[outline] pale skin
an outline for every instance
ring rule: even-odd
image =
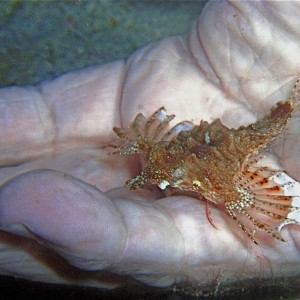
[[[124,182],[138,173],[140,167],[138,159],[133,157],[109,156],[105,148],[115,137],[111,127],[127,126],[139,111],[148,116],[163,105],[170,114],[177,114],[173,124],[183,120],[191,120],[197,124],[202,118],[210,122],[218,117],[229,127],[248,125],[264,115],[276,102],[286,99],[300,71],[298,30],[300,9],[300,2],[242,2],[209,3],[187,37],[173,37],[136,51],[127,61],[119,61],[69,74],[35,87],[13,87],[0,90],[0,185],[0,223],[3,230],[0,234],[0,273],[48,282],[67,283],[111,287],[125,283],[118,277],[108,284],[105,280],[105,274],[74,271],[79,277],[70,276],[69,266],[46,252],[47,248],[64,257],[69,264],[85,271],[109,270],[114,274],[126,274],[144,283],[159,286],[167,286],[177,281],[194,281],[205,284],[210,280],[241,279],[253,276],[294,275],[300,264],[300,227],[295,225],[284,226],[282,234],[286,241],[266,240],[265,244],[255,246],[249,239],[224,212],[211,206],[211,216],[217,229],[212,226],[206,215],[206,203],[193,198],[178,196],[157,199],[157,195],[145,190],[129,191],[123,188]],[[298,166],[300,143],[299,132],[300,114],[297,106],[293,117],[282,135],[268,149],[290,176],[299,181],[300,173]]]

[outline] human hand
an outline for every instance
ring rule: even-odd
[[[3,185],[0,194],[0,220],[3,230],[14,234],[2,233],[0,272],[43,281],[74,282],[66,273],[58,273],[57,267],[36,254],[45,247],[38,247],[27,238],[36,240],[66,259],[70,264],[84,270],[107,270],[117,274],[127,274],[151,285],[166,286],[176,281],[194,280],[203,284],[221,274],[220,281],[226,278],[245,278],[258,275],[293,274],[295,266],[299,264],[298,226],[288,226],[282,231],[287,242],[274,241],[273,247],[253,246],[224,212],[212,208],[212,217],[218,229],[213,228],[206,217],[205,203],[192,198],[178,196],[156,200],[156,196],[147,191],[132,192],[122,188],[124,182],[139,171],[139,162],[134,158],[108,156],[105,148],[114,138],[111,128],[115,126],[128,125],[139,111],[148,116],[163,104],[169,113],[177,114],[175,122],[192,119],[196,124],[202,119],[211,121],[218,117],[230,128],[251,123],[266,113],[274,103],[286,99],[299,70],[297,35],[299,8],[298,3],[235,3],[209,3],[187,39],[180,37],[169,38],[136,51],[127,62],[119,61],[63,76],[51,82],[42,83],[38,88],[11,88],[0,90],[0,96],[3,107],[1,121],[0,181]],[[272,150],[289,175],[299,180],[300,176],[296,161],[299,147],[298,116],[296,112],[283,137],[273,144]],[[84,273],[78,283],[109,286],[98,273]],[[267,266],[261,274],[261,263]]]

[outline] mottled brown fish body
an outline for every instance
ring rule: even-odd
[[[168,125],[175,115],[167,115],[163,107],[158,110],[147,120],[141,113],[137,116],[129,128],[113,128],[120,139],[110,146],[115,149],[115,154],[128,154],[141,153],[144,163],[144,167],[140,175],[126,182],[127,186],[131,189],[156,185],[163,190],[170,188],[185,192],[191,192],[216,204],[221,204],[249,237],[253,242],[257,243],[254,237],[257,230],[265,231],[278,239],[283,240],[279,232],[282,226],[290,223],[299,224],[300,216],[291,217],[290,211],[299,211],[300,201],[300,184],[294,180],[281,170],[274,170],[267,166],[260,166],[262,157],[256,157],[266,146],[280,134],[290,118],[292,114],[295,102],[299,101],[300,80],[298,80],[287,102],[279,102],[265,117],[246,127],[243,126],[237,129],[228,129],[218,118],[210,124],[202,120],[198,126],[186,121],[181,123],[168,131]]]

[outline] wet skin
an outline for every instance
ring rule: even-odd
[[[286,242],[269,239],[256,247],[245,234],[236,228],[236,224],[221,210],[211,207],[211,214],[217,229],[212,226],[206,216],[205,202],[189,197],[177,196],[162,198],[156,193],[143,190],[129,191],[123,187],[125,181],[139,173],[140,169],[139,159],[109,156],[105,147],[115,138],[111,127],[127,126],[140,111],[147,116],[160,107],[165,106],[168,112],[177,115],[174,124],[186,119],[198,123],[202,119],[210,122],[219,117],[228,128],[248,125],[264,115],[277,101],[286,99],[300,70],[298,33],[300,6],[298,2],[272,3],[248,2],[214,3],[208,4],[187,37],[172,37],[136,51],[127,61],[118,61],[66,75],[49,82],[42,83],[37,87],[13,87],[0,90],[0,185],[0,223],[2,227],[1,237],[0,272],[46,282],[66,282],[109,287],[124,283],[119,276],[113,283],[107,283],[100,273],[79,273],[61,261],[60,255],[71,265],[87,271],[107,270],[115,274],[125,274],[151,285],[167,286],[176,281],[194,281],[205,283],[217,277],[221,281],[227,279],[296,274],[300,261],[299,249],[300,227],[293,225],[286,226],[281,233]],[[299,181],[300,175],[298,166],[300,143],[299,135],[300,113],[296,107],[293,117],[281,136],[267,149],[291,176]],[[47,248],[59,255],[48,254]]]

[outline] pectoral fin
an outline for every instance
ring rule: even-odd
[[[240,196],[236,201],[232,201],[225,203],[227,211],[254,243],[256,243],[255,234],[258,230],[266,232],[275,238],[284,241],[280,233],[281,229],[286,225],[291,224],[295,224],[300,225],[300,183],[296,181],[284,172],[285,171],[270,168],[270,167],[261,165],[260,161],[262,157],[251,161],[245,165],[241,173],[235,179],[236,188]]]

